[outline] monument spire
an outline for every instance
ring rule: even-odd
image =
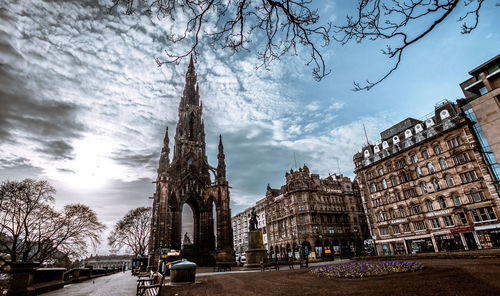
[[[218,149],[218,154],[217,159],[218,157],[217,176],[219,178],[224,178],[225,180],[226,175],[225,156],[223,150],[222,136],[220,134]]]
[[[169,142],[168,127],[167,125],[163,143],[164,144],[161,152],[159,164],[158,173],[160,175],[166,172],[168,168],[170,160],[169,159],[170,148],[169,147]]]

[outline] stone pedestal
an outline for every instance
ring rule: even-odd
[[[34,279],[37,268],[41,265],[38,263],[30,263],[18,262],[9,263],[13,278],[9,289],[6,295],[36,295],[35,287],[34,289],[33,285]]]
[[[246,262],[245,267],[253,268],[254,267],[260,267],[260,260],[267,257],[267,251],[264,246],[263,241],[263,236],[261,230],[254,230],[249,232],[248,233],[248,249],[246,252]]]

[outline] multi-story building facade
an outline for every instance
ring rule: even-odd
[[[292,256],[299,259],[300,249],[309,251],[311,257],[319,257],[330,256],[335,253],[349,256],[360,250],[362,242],[368,235],[368,228],[365,222],[365,217],[363,212],[357,184],[352,182],[348,177],[331,175],[321,180],[318,174],[311,174],[306,165],[295,171],[291,170],[285,174],[286,184],[279,189],[267,188],[265,213],[267,229],[267,238],[270,256],[274,258],[288,258]]]
[[[354,155],[355,170],[377,248],[379,254],[391,254],[425,252],[435,252],[447,250],[484,248],[498,246],[499,240],[484,233],[485,227],[496,224],[500,211],[500,200],[472,127],[472,123],[454,103],[445,101],[436,105],[434,115],[422,121],[408,118],[381,133],[381,142],[363,147],[362,151]]]
[[[236,258],[240,258],[248,249],[248,239],[249,223],[251,218],[252,210],[255,210],[258,222],[257,227],[262,231],[263,235],[263,242],[266,249],[268,248],[266,231],[267,233],[265,214],[265,198],[263,198],[257,201],[255,206],[248,208],[243,211],[232,217],[232,223],[234,243]]]
[[[472,77],[460,84],[465,98],[457,101],[466,116],[473,122],[473,127],[491,174],[497,187],[497,191],[500,191],[500,167],[498,161],[500,158],[500,55],[497,56],[482,64],[469,72]]]

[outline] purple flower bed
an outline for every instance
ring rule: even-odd
[[[368,277],[389,274],[393,273],[412,272],[421,270],[423,268],[423,264],[419,262],[407,261],[409,262],[397,261],[383,261],[381,262],[356,262],[341,264],[323,266],[311,269],[311,272],[316,275],[329,277],[346,278],[355,278]]]

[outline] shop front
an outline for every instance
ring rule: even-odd
[[[407,240],[406,241],[407,246],[409,253],[413,254],[418,253],[422,253],[435,252],[435,250],[432,241],[430,237],[424,237],[422,238]]]
[[[394,241],[396,242],[391,242],[392,249],[394,254],[396,255],[401,254],[406,254],[406,251],[405,246],[403,241]]]
[[[500,247],[500,224],[494,224],[490,225],[479,226],[473,227],[476,231],[478,239],[482,248],[489,248]]]
[[[444,251],[448,251],[465,250],[464,246],[461,239],[460,234],[456,233],[450,233],[446,234],[443,234],[434,236],[438,250],[439,252]]]

